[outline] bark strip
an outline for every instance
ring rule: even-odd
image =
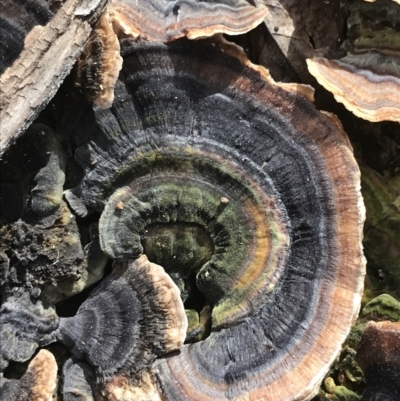
[[[68,0],[48,24],[44,27],[36,27],[30,32],[25,41],[25,47],[19,58],[4,73],[0,78],[0,155],[25,131],[43,108],[48,104],[71,69],[82,50],[92,30],[91,24],[95,22],[108,0]]]

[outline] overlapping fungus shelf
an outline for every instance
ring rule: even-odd
[[[140,37],[153,41],[168,42],[184,37],[191,39],[209,37],[218,33],[224,33],[234,35],[245,33],[259,25],[268,13],[268,9],[261,3],[252,4],[244,0],[215,0],[198,2],[191,0],[180,0],[176,1],[160,0],[112,0],[111,5],[116,33],[135,38]]]
[[[350,5],[350,15],[347,23],[348,39],[342,47],[347,50],[347,55],[339,60],[330,60],[320,57],[315,57],[307,61],[309,71],[323,87],[332,93],[337,101],[344,104],[344,106],[358,117],[374,122],[383,121],[391,121],[400,122],[400,34],[399,30],[400,14],[399,5],[391,1],[382,1],[371,4],[365,1],[356,1]]]
[[[307,61],[308,67],[310,72],[318,81],[326,89],[333,93],[337,101],[344,104],[347,109],[351,111],[357,116],[373,122],[382,121],[400,121],[400,75],[392,75],[384,70],[382,73],[375,73],[367,68],[357,68],[357,64],[362,65],[366,64],[362,57],[352,58],[350,60],[355,60],[356,65],[350,64],[340,60],[330,60],[320,57],[316,57]],[[382,67],[381,58],[375,57],[376,66]]]
[[[91,130],[76,151],[76,159],[85,172],[82,182],[67,195],[75,205],[102,212],[99,227],[101,248],[113,259],[129,260],[145,253],[154,262],[163,266],[181,290],[181,296],[188,309],[196,309],[200,318],[204,307],[211,307],[209,331],[203,330],[203,340],[182,346],[179,354],[157,359],[150,370],[154,386],[165,400],[263,399],[267,400],[308,399],[334,359],[358,310],[364,271],[364,264],[360,242],[364,213],[360,195],[359,172],[345,135],[333,120],[317,111],[303,96],[290,93],[267,81],[218,48],[218,41],[191,42],[184,39],[168,44],[122,41],[123,68],[116,86],[115,101],[110,110],[94,109],[90,116]],[[84,134],[79,125],[88,123],[82,120],[75,127],[76,136]]]

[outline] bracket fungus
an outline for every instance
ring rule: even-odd
[[[20,362],[24,362],[30,359],[39,346],[44,346],[54,341],[53,333],[58,328],[58,318],[54,309],[50,307],[45,308],[40,301],[33,303],[30,299],[29,294],[24,293],[20,296],[9,297],[3,304],[1,308],[0,323],[0,371],[2,371],[7,367],[10,360]]]
[[[381,0],[373,4],[363,1],[353,1],[350,6],[350,14],[347,25],[348,32],[347,39],[341,48],[347,51],[347,55],[339,60],[331,60],[321,57],[315,57],[306,61],[309,71],[323,87],[332,93],[337,101],[341,103],[357,116],[372,122],[385,121],[391,121],[400,122],[400,33],[399,29],[400,17],[399,5],[389,0]]]
[[[171,1],[167,0],[112,0],[111,5],[115,29],[118,34],[135,38],[140,37],[149,41],[169,42],[184,37],[191,39],[209,37],[219,33],[234,35],[242,34],[254,28],[261,23],[268,13],[268,9],[261,3],[257,2],[252,3],[245,0],[208,0],[204,1],[184,0]]]
[[[6,401],[51,401],[55,392],[57,384],[57,372],[58,368],[55,358],[52,353],[42,348],[29,364],[28,369],[20,380],[10,379],[10,380],[0,377],[0,399]]]
[[[88,361],[96,370],[97,378],[100,382],[116,373],[130,375],[135,381],[140,380],[143,371],[154,361],[156,357],[177,349],[182,345],[186,334],[187,322],[179,291],[169,276],[164,272],[163,268],[148,261],[145,255],[131,263],[127,262],[116,263],[110,276],[104,279],[81,306],[75,316],[70,318],[60,318],[60,323],[55,336],[68,347],[76,358]]]
[[[356,359],[358,363],[364,372],[367,384],[363,394],[362,401],[397,401],[400,396],[400,322],[383,321],[378,323],[370,322],[365,327],[358,349]]]
[[[114,104],[107,111],[96,107],[80,116],[70,116],[78,146],[74,156],[84,172],[82,182],[69,193],[77,206],[101,212],[99,227],[100,243],[104,252],[115,260],[117,272],[132,259],[143,260],[145,254],[155,263],[161,264],[183,291],[188,312],[208,310],[210,328],[200,341],[182,346],[179,353],[168,354],[149,363],[145,386],[113,378],[107,388],[113,388],[112,399],[123,393],[126,399],[147,399],[157,393],[162,400],[310,400],[339,351],[359,308],[365,270],[361,244],[364,209],[360,193],[360,174],[347,138],[337,121],[318,111],[302,94],[286,91],[223,50],[219,40],[190,41],[182,39],[166,44],[125,39],[121,43],[123,66],[116,86]],[[89,321],[101,322],[111,312],[109,299],[113,298],[120,314],[126,306],[118,300],[125,291],[111,284],[118,281],[114,272],[83,305],[76,317],[60,320],[61,339],[78,356],[87,360],[108,375],[130,371],[136,350],[119,354],[115,367],[108,366],[98,333],[107,336],[108,325],[95,330],[98,347],[85,346]],[[136,318],[132,309],[119,323]],[[135,294],[130,283],[125,294]]]
[[[108,7],[102,14],[98,20],[91,34],[83,52],[80,56],[77,63],[77,84],[81,86],[87,98],[100,107],[105,108],[109,108],[114,100],[114,87],[120,70],[122,66],[122,59],[120,55],[120,47],[118,39],[113,29],[112,20]]]
[[[332,93],[337,101],[344,104],[347,109],[351,111],[357,116],[373,122],[382,121],[391,121],[400,122],[400,75],[378,74],[364,68],[358,68],[352,64],[346,63],[340,60],[330,60],[320,57],[307,60],[308,67],[311,74],[316,78],[319,83]]]
[[[53,268],[53,256],[33,275],[35,280],[18,282],[22,297],[35,305],[33,323],[21,331],[30,341],[24,360],[29,359],[37,346],[59,340],[74,356],[64,364],[63,396],[67,399],[147,400],[192,401],[303,401],[310,400],[339,352],[359,309],[366,267],[361,247],[364,208],[360,192],[360,173],[348,139],[337,119],[311,105],[312,89],[303,85],[275,83],[266,69],[251,63],[239,47],[227,42],[220,34],[240,34],[258,25],[268,13],[266,6],[241,0],[174,1],[158,0],[112,0],[94,29],[85,30],[84,38],[91,37],[77,64],[77,76],[83,92],[66,96],[73,104],[57,102],[55,129],[74,151],[75,162],[82,172],[66,185],[68,172],[61,144],[48,142],[54,157],[41,164],[34,190],[29,193],[40,219],[33,222],[35,232],[53,236],[60,222],[75,246],[65,252],[72,258],[64,272],[59,260]],[[85,299],[74,316],[54,317],[43,331],[36,318],[43,299],[50,303],[50,311],[62,295],[69,296],[102,277],[107,256],[114,260],[112,272]],[[10,234],[1,253],[2,282],[9,293],[5,308],[19,292],[8,287],[17,261],[34,251],[26,266],[36,260],[36,250],[17,241],[18,256],[11,248]],[[84,255],[77,222],[98,224],[98,241],[94,235],[93,248],[102,251],[93,256],[94,270],[89,269],[90,255]],[[29,223],[15,218],[2,232],[20,232]],[[81,16],[88,16],[104,2],[88,1]],[[24,326],[25,314],[17,308],[17,320]],[[49,274],[37,288],[35,279],[43,273]],[[19,361],[18,355],[6,355],[3,361]],[[65,233],[49,243],[63,240]],[[56,249],[64,253],[65,244]],[[68,91],[68,80],[62,89]]]

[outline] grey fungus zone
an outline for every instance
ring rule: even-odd
[[[0,346],[0,368],[2,372],[8,366],[9,361],[22,362],[28,361],[33,355],[39,346],[45,346],[54,341],[53,333],[58,327],[59,319],[55,312],[54,308],[50,307],[46,308],[40,301],[34,303],[31,301],[28,293],[23,293],[22,295],[9,297],[3,304],[1,308],[0,327],[0,335],[1,339]]]
[[[75,122],[73,135],[82,142],[76,151],[76,160],[84,171],[83,180],[71,192],[78,204],[102,213],[99,226],[100,244],[107,255],[121,261],[139,257],[144,252],[164,267],[185,295],[191,319],[196,320],[191,302],[198,299],[197,311],[210,309],[208,330],[202,341],[183,345],[179,353],[157,358],[146,375],[143,386],[130,383],[116,375],[107,386],[111,400],[123,393],[126,399],[147,399],[155,394],[163,400],[309,400],[339,351],[359,308],[365,270],[361,244],[364,209],[360,193],[360,174],[347,138],[336,120],[318,111],[303,96],[280,88],[220,49],[218,40],[191,41],[182,39],[168,44],[123,40],[121,46],[124,63],[116,87],[115,100],[110,110],[95,109]],[[82,137],[89,120],[92,124],[90,135]],[[193,263],[193,255],[198,255],[198,263]]]
[[[94,397],[96,380],[91,368],[87,363],[77,360],[74,358],[70,358],[64,363],[62,371],[63,375],[63,386],[62,391],[63,397],[63,401],[94,401]]]

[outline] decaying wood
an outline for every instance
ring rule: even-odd
[[[38,114],[48,103],[54,95],[81,52],[92,30],[91,25],[97,18],[108,0],[68,0],[50,22],[44,27],[37,26],[30,32],[25,41],[25,47],[19,58],[4,73],[0,79],[0,128],[1,132],[0,149],[0,155],[11,145],[13,141],[25,131]]]

